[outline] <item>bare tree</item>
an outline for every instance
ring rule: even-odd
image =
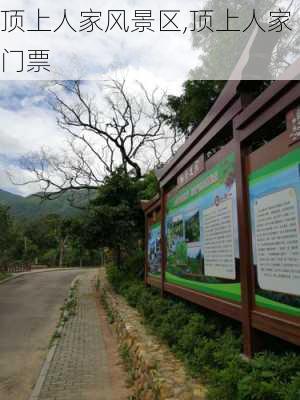
[[[42,189],[43,197],[52,199],[67,191],[74,191],[84,189],[94,189],[100,186],[104,176],[121,166],[128,173],[137,178],[141,177],[143,173],[143,168],[150,159],[152,168],[157,164],[161,163],[165,149],[173,150],[174,140],[178,141],[177,135],[167,135],[164,129],[162,115],[166,97],[165,93],[156,89],[150,93],[141,83],[137,83],[135,93],[129,92],[125,81],[111,80],[101,86],[97,95],[91,95],[87,87],[87,83],[80,81],[69,81],[57,82],[51,90],[52,105],[57,114],[57,122],[60,128],[67,133],[67,147],[62,154],[52,154],[48,149],[43,149],[39,152],[25,155],[21,160],[22,168],[29,172],[32,178],[21,184],[39,183]]]

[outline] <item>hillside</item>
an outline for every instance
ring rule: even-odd
[[[64,216],[72,216],[81,211],[71,206],[69,200],[69,194],[65,194],[55,200],[46,200],[42,202],[39,198],[34,195],[24,197],[7,192],[0,189],[0,204],[9,207],[12,215],[18,218],[26,218],[33,219],[45,215],[55,213]],[[88,195],[87,191],[81,191],[76,194],[76,204],[82,206],[86,204],[88,200]]]

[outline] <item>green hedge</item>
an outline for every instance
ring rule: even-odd
[[[107,271],[109,280],[115,291],[124,296],[130,306],[137,308],[144,318],[145,324],[151,328],[152,332],[169,345],[172,351],[184,362],[192,376],[200,378],[209,388],[208,400],[300,400],[300,353],[295,349],[288,349],[275,352],[268,351],[257,354],[252,361],[245,361],[241,356],[242,347],[240,330],[223,318],[205,312],[201,313],[197,307],[177,298],[161,298],[159,293],[154,289],[146,288],[142,282],[133,280],[125,271],[120,271],[114,267],[109,267]]]

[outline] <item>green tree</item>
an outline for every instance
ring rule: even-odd
[[[18,260],[19,261],[24,260],[24,238],[22,226],[10,216],[9,208],[4,206],[0,206],[0,228],[1,232],[0,239],[0,265],[5,266],[5,264]]]
[[[0,267],[5,265],[9,260],[10,258],[10,248],[12,237],[12,222],[11,218],[9,214],[9,209],[8,207],[0,206],[0,227],[1,231],[0,240]]]
[[[180,136],[181,133],[187,136],[192,132],[206,115],[224,87],[225,81],[220,81],[188,80],[183,85],[183,93],[179,96],[169,96],[167,103],[167,111],[163,116],[164,119],[171,128],[176,130]]]
[[[87,218],[83,229],[85,232],[84,245],[91,249],[98,247],[109,247],[113,252],[115,262],[120,268],[124,261],[124,257],[135,254],[140,247],[144,236],[144,215],[140,204],[140,200],[153,197],[157,190],[157,182],[153,173],[148,175],[141,179],[137,179],[130,177],[123,169],[118,169],[106,178],[103,185],[99,188],[97,198],[91,202],[91,210]]]
[[[276,32],[268,32],[269,28],[270,12],[280,9],[288,10],[291,14],[291,24],[295,26],[299,23],[299,3],[291,1],[284,4],[278,0],[257,0],[247,1],[225,0],[205,0],[202,10],[215,10],[211,13],[213,29],[226,29],[226,12],[228,8],[229,17],[239,17],[237,18],[229,18],[229,25],[231,29],[240,29],[245,31],[239,33],[231,31],[212,33],[209,29],[195,30],[192,37],[193,48],[199,49],[199,66],[190,72],[190,79],[228,79],[238,63],[247,44],[257,25],[251,22],[255,9],[255,17],[259,25],[255,41],[252,45],[246,70],[243,71],[245,79],[273,79],[285,70],[287,66],[299,57],[299,34],[284,28],[280,35]]]
[[[24,234],[26,239],[26,249],[27,257],[34,261],[35,258],[38,258],[40,262],[47,264],[54,265],[63,266],[64,262],[65,247],[67,242],[71,224],[71,219],[62,217],[56,214],[50,214],[26,223],[24,230]]]

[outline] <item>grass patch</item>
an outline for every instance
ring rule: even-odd
[[[10,277],[11,275],[12,277],[12,274],[4,272],[0,272],[0,282]]]
[[[128,387],[132,387],[134,383],[135,379],[135,370],[133,361],[130,352],[129,348],[126,344],[122,344],[119,348],[119,353],[121,357],[128,376],[127,381],[127,383],[126,381]]]
[[[49,349],[50,348],[54,345],[57,340],[61,338],[61,333],[62,329],[68,320],[76,315],[76,312],[78,300],[78,289],[79,281],[77,280],[71,288],[70,288],[68,296],[65,300],[64,304],[61,308],[60,318],[55,331],[51,338],[49,345]]]
[[[183,300],[170,296],[162,298],[157,290],[152,288],[146,288],[142,282],[130,279],[125,271],[120,271],[114,267],[108,267],[107,272],[108,278],[115,291],[124,296],[130,306],[135,307],[142,315],[145,325],[157,336],[183,361],[191,375],[199,379],[208,386],[208,400],[293,400],[300,399],[300,353],[298,349],[286,344],[278,346],[277,338],[270,338],[269,349],[256,355],[252,360],[246,361],[241,357],[242,343],[240,325],[223,317],[201,309],[194,305]]]
[[[115,319],[113,311],[109,304],[107,300],[107,293],[105,288],[102,288],[101,294],[100,295],[100,299],[101,303],[103,306],[106,312],[107,317],[110,324],[113,324],[115,321]]]

